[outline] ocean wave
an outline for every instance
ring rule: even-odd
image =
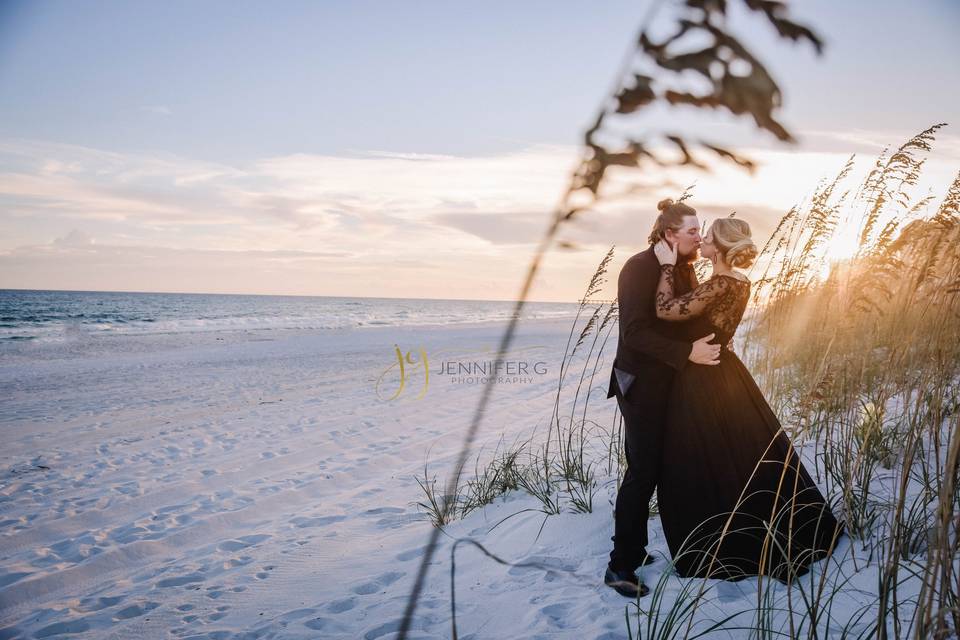
[[[71,292],[0,290],[0,340],[51,342],[83,340],[85,336],[167,335],[181,333],[289,330],[331,330],[396,326],[441,325],[506,321],[513,317],[515,303],[509,302],[367,298],[340,298],[273,296],[233,296],[214,294],[133,294],[109,292]],[[521,316],[526,319],[574,318],[577,307],[576,303],[527,303]]]

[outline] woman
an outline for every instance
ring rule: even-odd
[[[803,466],[762,393],[740,359],[726,347],[736,331],[750,296],[750,281],[735,269],[749,267],[757,255],[748,224],[736,218],[718,219],[704,237],[700,250],[713,264],[712,276],[687,294],[675,297],[673,285],[677,248],[663,239],[654,248],[662,269],[656,297],[657,317],[670,321],[689,321],[697,334],[716,333],[715,341],[722,345],[718,366],[688,365],[676,375],[671,388],[667,422],[664,435],[662,469],[657,494],[662,524],[678,575],[736,580],[752,575],[770,575],[785,583],[807,572],[811,563],[830,554],[844,528],[833,516],[826,501]]]

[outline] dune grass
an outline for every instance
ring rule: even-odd
[[[716,607],[720,580],[680,579],[664,571],[649,596],[627,607],[626,622],[632,638],[695,638],[725,630],[759,638],[950,638],[960,632],[960,493],[957,489],[960,459],[960,174],[939,198],[912,194],[939,126],[934,125],[878,159],[861,184],[848,186],[854,157],[806,201],[786,213],[764,247],[751,274],[754,285],[751,307],[737,337],[737,352],[755,376],[788,435],[813,463],[811,470],[851,539],[809,572],[784,584],[761,574],[751,607],[732,612]],[[623,473],[622,420],[616,413],[606,425],[596,421],[589,410],[592,393],[606,390],[609,337],[616,329],[616,303],[590,303],[604,281],[612,247],[594,272],[571,327],[547,433],[497,450],[481,465],[479,453],[474,476],[451,496],[438,497],[425,467],[423,507],[439,527],[482,506],[508,491],[522,490],[537,498],[543,514],[592,511],[599,480],[618,483]],[[836,247],[855,233],[855,251],[838,254]],[[779,544],[771,529],[769,544]]]
[[[960,175],[939,198],[912,194],[938,128],[936,124],[880,158],[861,184],[852,189],[845,183],[854,165],[852,157],[835,178],[821,185],[807,203],[789,210],[765,246],[755,269],[751,315],[737,336],[743,357],[796,445],[812,450],[814,469],[839,518],[845,519],[851,543],[821,562],[817,569],[775,590],[777,583],[760,579],[755,605],[716,622],[713,593],[719,580],[687,580],[673,598],[655,597],[671,583],[664,574],[651,600],[636,603],[631,635],[649,638],[691,638],[722,629],[760,638],[951,638],[960,632],[960,494],[957,490],[960,428]],[[847,235],[856,234],[856,250],[847,255],[833,253]],[[872,588],[854,587],[864,575],[873,578]]]

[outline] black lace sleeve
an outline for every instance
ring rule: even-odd
[[[696,287],[693,291],[678,297],[674,297],[674,281],[675,275],[672,265],[662,265],[656,298],[656,313],[659,318],[670,321],[683,321],[703,314],[712,303],[722,298],[730,287],[729,278],[712,277]]]

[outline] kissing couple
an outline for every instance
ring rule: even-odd
[[[634,571],[656,560],[647,553],[649,506],[655,488],[662,527],[677,576],[739,580],[750,576],[769,575],[786,584],[809,571],[810,564],[831,554],[846,526],[836,520],[745,365],[729,347],[750,298],[751,282],[740,270],[751,266],[758,253],[747,222],[731,217],[717,219],[702,237],[695,208],[667,198],[658,204],[659,214],[648,239],[650,247],[628,258],[618,277],[619,337],[607,398],[616,396],[623,423],[626,468],[615,501],[613,547],[603,581],[625,597],[638,598],[650,592]],[[692,266],[699,253],[712,262],[712,275],[700,284]]]

